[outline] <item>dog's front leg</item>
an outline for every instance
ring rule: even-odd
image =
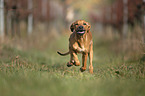
[[[67,63],[68,68],[69,67],[73,65],[78,66],[80,65],[80,63],[78,59],[77,54],[75,51],[71,50],[70,53],[70,62]]]
[[[90,64],[89,67],[89,72],[92,73],[93,73],[93,67],[92,63],[93,57],[93,42],[90,46],[89,59]]]
[[[81,72],[85,71],[86,70],[86,66],[88,54],[87,52],[83,52],[82,55],[82,67],[80,68]]]
[[[80,53],[85,51],[85,49],[80,47],[79,46],[77,42],[75,42],[72,47],[74,49],[72,50],[76,50],[75,51]]]
[[[74,43],[73,48],[74,50],[78,52],[83,52],[85,50],[81,48],[77,45],[77,47]]]

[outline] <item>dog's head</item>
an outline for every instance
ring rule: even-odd
[[[70,28],[72,32],[76,32],[77,34],[82,35],[86,33],[87,31],[88,33],[91,27],[91,25],[87,22],[83,20],[78,20],[73,23],[72,24],[70,27]]]

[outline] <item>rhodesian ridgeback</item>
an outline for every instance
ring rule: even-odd
[[[89,68],[89,72],[92,73],[93,73],[93,67],[92,63],[93,55],[93,47],[92,34],[90,30],[91,26],[89,23],[83,20],[79,20],[75,21],[70,27],[70,29],[73,33],[70,35],[69,42],[69,50],[68,52],[63,54],[59,52],[56,52],[59,54],[63,56],[70,54],[70,60],[67,64],[68,67],[71,67],[72,65],[79,66],[80,64],[79,59],[78,61],[77,53],[82,53],[82,67],[80,68],[81,72],[85,71],[86,69],[87,64],[86,66],[88,55],[89,57],[89,61],[90,63]]]

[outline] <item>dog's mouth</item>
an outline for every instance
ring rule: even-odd
[[[81,34],[81,35],[85,33],[85,30],[77,30],[77,34]]]

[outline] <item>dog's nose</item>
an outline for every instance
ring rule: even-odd
[[[83,29],[83,26],[80,26],[77,28],[82,29]]]

